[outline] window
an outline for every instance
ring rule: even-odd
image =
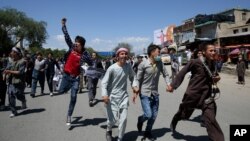
[[[242,28],[242,32],[248,32],[248,28]]]
[[[234,30],[233,31],[234,35],[235,34],[239,33],[239,31],[240,30],[236,29]]]
[[[242,13],[242,20],[245,21],[246,21],[246,13]]]

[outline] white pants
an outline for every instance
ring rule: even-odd
[[[112,108],[110,102],[107,106],[107,131],[112,131],[112,127],[118,122],[119,122],[118,129],[118,139],[122,140],[122,137],[124,136],[125,128],[126,130],[127,118],[128,109],[127,108],[123,108],[115,110],[111,110],[114,108]]]

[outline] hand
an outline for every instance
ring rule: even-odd
[[[132,98],[133,104],[136,104],[136,102],[135,102],[137,98],[138,94],[134,93]]]
[[[171,92],[173,92],[173,87],[171,85],[167,85],[166,91],[169,92],[173,93]]]
[[[212,77],[214,83],[216,83],[221,79],[219,75]]]
[[[64,26],[66,23],[67,19],[65,18],[64,17],[61,21],[62,25]]]
[[[4,70],[3,74],[10,74],[11,72],[11,70]]]
[[[137,87],[133,87],[133,93],[138,94],[139,94],[139,88]]]
[[[104,103],[107,104],[109,103],[109,96],[103,96],[102,98]]]

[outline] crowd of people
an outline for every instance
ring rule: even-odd
[[[69,49],[63,59],[54,59],[51,52],[45,58],[39,52],[30,57],[23,55],[21,49],[17,47],[13,47],[9,57],[4,56],[1,60],[0,66],[1,70],[1,86],[0,90],[1,94],[1,111],[5,108],[6,93],[8,94],[10,111],[11,111],[10,117],[12,118],[18,115],[16,104],[16,99],[20,100],[22,104],[21,109],[27,108],[26,99],[24,93],[25,86],[31,88],[30,96],[35,99],[36,95],[37,82],[39,82],[41,90],[41,94],[44,94],[44,86],[46,77],[50,96],[57,94],[64,94],[70,90],[70,101],[66,118],[66,125],[70,126],[72,117],[77,99],[77,94],[82,92],[84,82],[88,90],[89,104],[90,108],[94,106],[98,83],[101,79],[101,93],[102,99],[105,104],[107,118],[106,141],[112,141],[112,127],[118,123],[118,141],[122,140],[126,129],[128,108],[129,106],[129,95],[127,91],[127,79],[131,80],[131,86],[133,94],[132,98],[134,103],[138,97],[141,103],[142,110],[142,114],[138,116],[138,119],[136,127],[138,132],[142,132],[144,122],[147,122],[145,128],[143,139],[155,140],[152,130],[159,111],[159,103],[160,99],[158,89],[160,76],[163,76],[167,92],[171,93],[180,86],[186,74],[191,72],[188,86],[178,110],[172,120],[170,128],[174,134],[176,130],[177,123],[181,120],[189,118],[195,109],[200,109],[202,112],[202,118],[204,125],[207,130],[209,139],[215,141],[224,141],[224,135],[216,119],[216,108],[215,96],[217,92],[213,89],[216,84],[220,79],[218,71],[215,67],[215,46],[210,43],[206,43],[202,44],[200,49],[195,51],[194,56],[180,71],[179,65],[177,60],[173,59],[171,64],[172,76],[170,76],[161,60],[160,53],[161,48],[159,46],[152,44],[148,46],[147,51],[148,59],[143,61],[141,57],[137,57],[136,61],[129,61],[129,53],[128,49],[122,47],[117,49],[113,59],[105,62],[99,59],[96,51],[91,54],[85,49],[85,39],[81,36],[76,36],[74,43],[71,39],[66,27],[66,19],[62,19],[62,30]],[[239,61],[236,67],[240,69],[243,63]],[[239,82],[244,84],[244,77],[239,77]]]

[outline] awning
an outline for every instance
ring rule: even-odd
[[[237,48],[235,49],[228,54],[233,55],[235,55],[236,53],[236,55],[240,53],[240,50]]]
[[[224,48],[228,49],[231,48],[235,48],[246,47],[250,47],[250,44],[240,44],[236,45],[232,45],[226,46]]]

